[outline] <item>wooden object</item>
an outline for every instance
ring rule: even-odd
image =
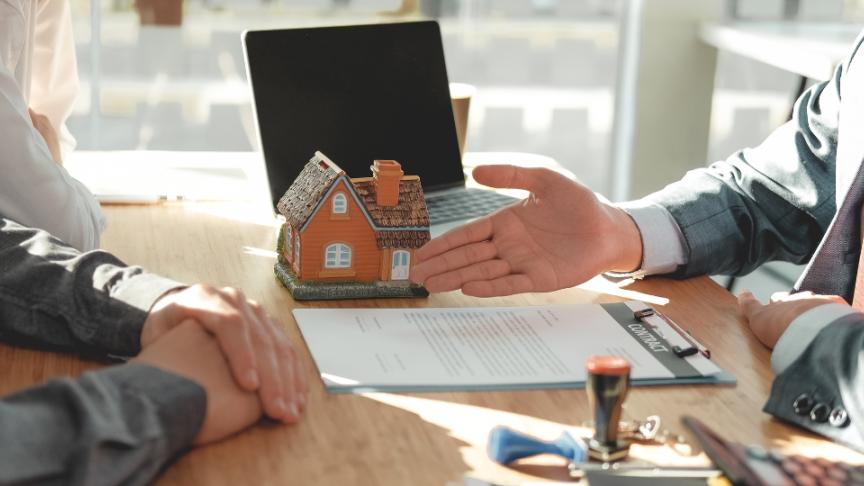
[[[429,217],[419,176],[405,176],[399,163],[392,160],[375,160],[371,168],[374,177],[349,178],[341,168],[320,152],[316,152],[277,204],[277,209],[285,219],[277,243],[278,259],[275,266],[276,275],[298,300],[428,296],[424,288],[409,282],[409,271],[414,262],[415,251],[430,240]]]
[[[506,298],[474,299],[456,292],[432,295],[428,300],[408,299],[316,302],[312,305],[292,300],[272,275],[278,224],[266,209],[237,203],[106,207],[109,226],[102,245],[124,260],[182,281],[237,286],[281,320],[306,367],[310,382],[310,406],[302,422],[295,426],[262,424],[229,440],[188,452],[165,472],[156,484],[168,486],[193,484],[222,485],[250,484],[263,485],[301,484],[320,485],[441,486],[466,474],[507,484],[531,480],[565,478],[564,458],[536,457],[515,468],[502,467],[486,457],[486,442],[490,431],[499,424],[550,441],[565,431],[585,435],[581,422],[592,419],[584,390],[513,391],[406,394],[327,395],[290,313],[294,307],[403,307],[414,306],[451,307],[613,302],[631,298],[642,299],[654,304],[711,349],[714,361],[737,376],[738,386],[678,386],[631,388],[622,414],[628,419],[660,414],[666,428],[685,434],[679,418],[686,413],[697,417],[730,440],[776,447],[788,452],[863,463],[863,457],[802,430],[780,423],[761,411],[772,382],[768,351],[753,337],[739,317],[735,298],[706,277],[682,281],[651,279],[622,287],[598,278],[579,288],[552,293],[520,295]],[[6,394],[61,376],[73,376],[104,365],[68,355],[15,348],[0,344],[0,393]],[[633,445],[630,457],[682,464],[704,464],[705,456],[681,458],[666,448]]]
[[[181,26],[183,22],[183,8],[184,0],[135,0],[135,7],[138,12],[140,24],[145,25],[168,26]]]

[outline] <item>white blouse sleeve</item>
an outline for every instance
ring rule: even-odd
[[[0,65],[0,149],[0,214],[21,224],[46,230],[75,248],[85,251],[99,247],[100,234],[106,224],[98,203],[86,187],[70,176],[66,170],[52,160],[50,152],[43,138],[33,126],[27,111],[27,105],[15,80],[5,66]]]
[[[71,20],[69,0],[43,0],[38,3],[35,21],[32,64],[32,75],[30,87],[30,105],[36,112],[47,116],[57,131],[64,160],[75,147],[75,140],[65,125],[72,111],[79,89],[76,53]]]

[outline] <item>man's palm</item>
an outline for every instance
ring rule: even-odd
[[[419,263],[412,271],[412,280],[424,283],[432,292],[461,289],[468,295],[492,296],[534,291],[551,291],[576,285],[603,271],[613,268],[621,256],[620,243],[625,230],[630,229],[639,253],[632,266],[638,266],[641,250],[638,233],[633,224],[621,211],[600,202],[594,194],[582,185],[554,172],[543,169],[522,169],[510,166],[488,166],[475,170],[475,179],[488,186],[527,189],[531,194],[527,199],[448,233],[432,241],[418,252]],[[634,228],[621,228],[629,223]]]

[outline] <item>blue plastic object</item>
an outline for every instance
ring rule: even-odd
[[[497,426],[490,433],[488,447],[488,453],[491,459],[500,464],[508,464],[518,459],[546,453],[563,457],[572,463],[584,463],[587,459],[587,448],[582,441],[574,439],[567,431],[563,432],[559,438],[551,442],[545,441],[526,435],[503,426]]]

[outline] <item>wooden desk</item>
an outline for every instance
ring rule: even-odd
[[[441,486],[466,474],[511,483],[521,479],[563,478],[561,461],[539,459],[517,470],[497,466],[485,457],[485,443],[489,428],[502,423],[536,435],[553,438],[564,428],[590,418],[583,390],[409,394],[328,395],[319,380],[311,379],[310,408],[302,423],[293,427],[262,425],[221,443],[194,450],[175,463],[161,478],[160,485],[188,484],[429,485]],[[582,288],[541,295],[525,295],[504,299],[478,300],[455,293],[431,296],[428,300],[361,301],[314,304],[340,306],[479,306],[612,301],[627,297],[639,297],[657,302],[669,301],[663,310],[689,328],[697,338],[711,348],[718,364],[737,375],[738,386],[659,387],[634,389],[626,402],[626,415],[639,418],[658,413],[671,430],[684,431],[677,420],[685,412],[696,415],[732,439],[749,443],[756,442],[806,453],[859,460],[851,452],[775,421],[760,411],[770,387],[769,353],[750,335],[736,315],[736,300],[706,277],[680,282],[659,279],[636,283],[624,291],[605,281],[593,281]],[[311,375],[315,370],[289,311],[294,307],[311,305],[295,303],[273,276],[276,227],[264,211],[236,205],[188,205],[108,207],[109,228],[102,243],[124,260],[183,281],[199,281],[239,287],[281,319],[307,363]],[[56,376],[74,376],[101,365],[66,355],[0,347],[0,393],[5,394]],[[644,458],[671,457],[662,448],[634,447],[633,454]],[[702,462],[702,456],[678,462]],[[596,293],[603,288],[618,295]]]

